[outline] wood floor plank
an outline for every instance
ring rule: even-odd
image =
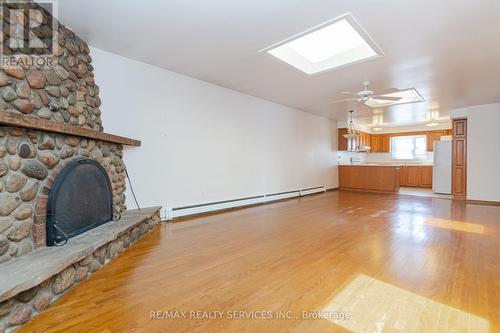
[[[328,332],[417,332],[454,330],[458,332],[500,331],[500,207],[473,205],[443,199],[340,191],[333,192],[187,220],[180,223],[163,224],[85,282],[64,296],[48,309],[22,328],[19,332]],[[338,309],[351,314],[351,319],[342,320],[302,318],[304,310],[308,315]],[[175,311],[188,311],[188,318],[166,319],[151,319],[151,311]],[[271,311],[272,319],[249,318],[230,319],[229,315],[240,311],[245,315]],[[189,318],[189,311],[223,312],[222,318]],[[279,311],[290,312],[293,316],[282,319],[275,318]]]

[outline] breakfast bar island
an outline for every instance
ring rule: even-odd
[[[400,185],[399,178],[400,165],[368,164],[341,164],[339,167],[339,190],[352,190],[376,192],[389,193],[395,193],[399,192]]]

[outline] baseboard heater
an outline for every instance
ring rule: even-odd
[[[165,211],[165,220],[172,220],[178,217],[182,217],[194,215],[226,209],[267,203],[295,197],[305,196],[316,193],[325,192],[326,190],[325,186],[317,186],[319,187],[314,187],[283,192],[260,195],[242,198],[220,201],[186,206],[171,208],[167,208]]]

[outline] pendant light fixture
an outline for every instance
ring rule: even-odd
[[[342,135],[347,139],[355,139],[358,137],[359,133],[360,132],[356,130],[353,123],[352,115],[354,111],[352,110],[349,111],[350,116],[350,120],[347,129],[347,134]]]

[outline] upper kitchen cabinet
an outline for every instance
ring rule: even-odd
[[[338,150],[341,151],[347,151],[348,149],[348,141],[344,136],[344,134],[347,134],[347,128],[339,128],[338,131]]]
[[[427,132],[427,151],[431,152],[432,150],[433,152],[433,143],[436,141],[440,141],[442,135],[443,136],[452,135],[451,129],[449,130],[445,130],[431,131]]]
[[[383,134],[382,136],[381,134],[380,145],[380,152],[391,152],[390,146],[391,136],[392,135],[387,134]]]
[[[370,142],[370,134],[363,132],[359,132],[357,139],[349,139],[349,140],[344,137],[344,134],[347,134],[347,128],[338,128],[338,151],[365,151],[365,147],[369,147],[371,143]]]
[[[338,151],[365,151],[364,147],[370,147],[370,152],[379,153],[387,153],[391,152],[391,138],[395,136],[426,135],[427,140],[427,151],[433,151],[433,143],[436,141],[440,141],[441,136],[451,135],[451,130],[420,131],[418,132],[403,132],[383,134],[371,134],[360,131],[357,139],[347,140],[342,136],[347,133],[347,128],[338,128]]]
[[[390,135],[388,134],[375,134],[370,136],[371,152],[390,152]]]
[[[380,150],[380,135],[372,135],[371,134],[370,139],[371,152],[379,152]]]
[[[357,150],[359,150],[364,151],[368,149],[369,151],[369,148],[371,145],[370,139],[371,135],[369,133],[361,132],[360,131],[358,138],[358,143]]]

